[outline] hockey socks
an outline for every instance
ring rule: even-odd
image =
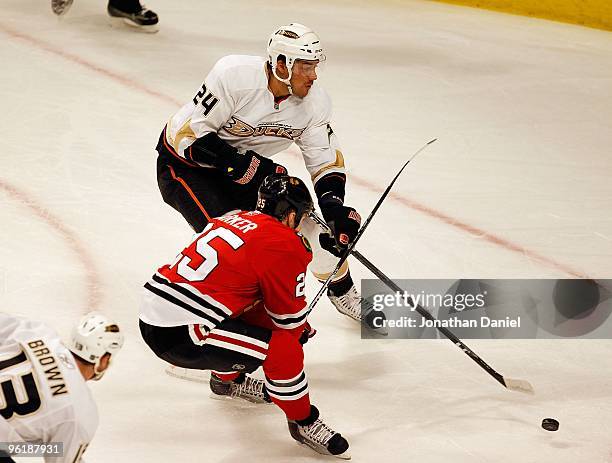
[[[238,383],[242,383],[241,373],[237,372],[227,373],[222,373],[214,371],[210,371],[215,375],[221,380],[225,382],[234,381]]]
[[[301,420],[310,416],[311,410],[307,380],[303,368],[303,351],[298,339],[290,333],[285,331],[274,331],[269,343],[268,354],[263,363],[263,368],[265,375],[265,384],[267,392],[274,403],[283,410],[288,420]]]
[[[347,273],[341,278],[339,280],[333,281],[329,284],[328,288],[334,295],[338,297],[342,296],[348,292],[354,284],[350,273],[347,269]]]

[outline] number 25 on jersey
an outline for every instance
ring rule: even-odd
[[[235,250],[241,247],[245,242],[230,230],[223,228],[218,228],[211,231],[213,224],[209,223],[204,230],[198,239],[183,252],[173,266],[178,274],[189,281],[194,282],[204,280],[218,265],[218,251],[211,245],[211,241],[217,239],[222,240]]]

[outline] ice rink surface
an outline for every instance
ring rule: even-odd
[[[65,18],[56,18],[45,0],[3,0],[0,27],[0,189],[2,237],[0,248],[0,310],[43,319],[65,334],[75,318],[93,308],[115,317],[128,335],[125,346],[104,381],[92,385],[101,413],[100,429],[85,457],[89,462],[291,462],[332,461],[296,445],[289,436],[281,411],[273,407],[244,406],[209,399],[208,386],[172,379],[140,339],[137,323],[140,288],[157,267],[173,258],[192,234],[180,216],[162,202],[156,184],[154,147],[162,127],[178,106],[193,97],[213,62],[225,54],[264,54],[265,41],[275,26],[296,20],[312,27],[321,35],[329,60],[320,80],[334,99],[333,127],[340,139],[350,172],[347,202],[366,215],[403,161],[429,138],[440,140],[410,165],[360,243],[359,249],[393,278],[557,278],[577,276],[612,279],[612,165],[612,34],[581,27],[421,1],[386,2],[324,1],[295,2],[249,1],[218,2],[150,0],[161,19],[159,34],[147,35],[108,26],[104,1],[78,0]],[[607,427],[612,419],[612,343],[606,340],[472,341],[467,343],[504,375],[529,379],[538,391],[532,398],[504,391],[448,341],[361,340],[357,325],[337,315],[325,298],[310,319],[320,333],[305,347],[311,397],[330,424],[349,438],[354,462],[612,462],[612,438]],[[302,177],[306,172],[294,150],[276,158]],[[538,425],[548,415],[561,421],[560,431],[549,434]],[[356,279],[370,275],[355,261],[351,265]],[[308,295],[318,287],[311,278]]]

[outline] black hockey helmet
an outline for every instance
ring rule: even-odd
[[[301,179],[284,174],[280,174],[274,173],[266,177],[259,188],[256,210],[272,216],[282,221],[292,209],[297,213],[297,223],[299,223],[303,216],[309,214],[313,209],[313,200],[307,187]]]

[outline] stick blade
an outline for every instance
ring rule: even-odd
[[[508,378],[504,378],[504,381],[506,388],[512,391],[530,394],[535,394],[534,388],[529,382],[525,380]]]
[[[210,376],[201,370],[196,370],[177,367],[173,365],[169,365],[165,370],[166,374],[173,377],[179,378],[184,380],[196,382],[201,383],[209,383]]]

